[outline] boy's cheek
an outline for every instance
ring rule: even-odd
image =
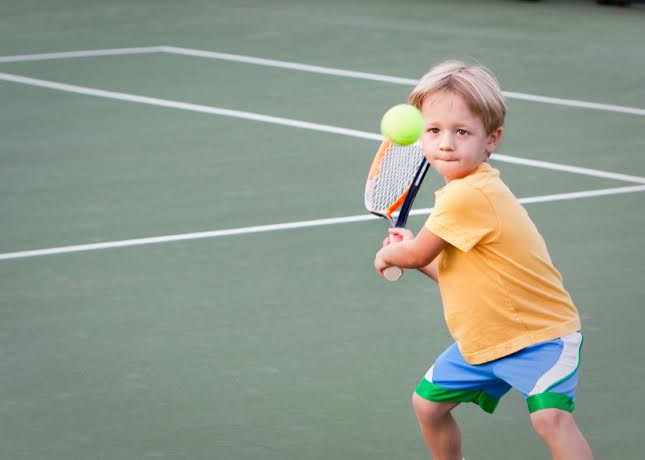
[[[433,151],[432,146],[431,146],[427,143],[423,142],[421,146],[424,153],[425,158],[430,162],[432,161],[433,157],[432,153]]]

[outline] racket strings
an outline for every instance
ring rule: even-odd
[[[365,205],[368,210],[378,214],[389,215],[398,208],[407,191],[424,156],[422,149],[417,145],[403,146],[392,144],[381,158],[377,169],[378,173],[368,179],[365,191]]]

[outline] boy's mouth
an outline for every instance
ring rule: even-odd
[[[434,161],[449,162],[455,162],[459,160],[455,158],[454,158],[435,158]]]

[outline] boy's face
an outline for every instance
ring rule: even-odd
[[[466,176],[474,170],[489,157],[501,138],[504,129],[499,128],[490,134],[486,133],[482,119],[472,113],[461,96],[450,93],[439,93],[425,98],[421,106],[421,110],[424,121],[424,131],[421,138],[421,142],[426,157],[433,168],[445,178],[446,182]]]

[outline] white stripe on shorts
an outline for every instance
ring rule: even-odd
[[[434,365],[432,365],[430,369],[427,372],[424,377],[427,381],[432,383],[433,373]]]
[[[580,351],[582,340],[582,335],[576,332],[560,338],[564,343],[564,347],[558,361],[545,373],[540,377],[531,391],[528,396],[545,392],[552,386],[575,372],[579,364],[580,356]]]

